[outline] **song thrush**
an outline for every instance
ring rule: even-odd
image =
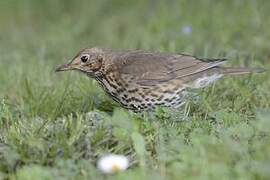
[[[138,112],[152,110],[157,106],[178,107],[184,103],[185,99],[185,95],[188,88],[201,88],[206,86],[225,75],[229,74],[234,75],[255,72],[262,72],[263,68],[241,68],[223,67],[219,66],[227,59],[200,59],[191,55],[154,52],[148,52],[141,50],[116,50],[101,48],[88,48],[81,51],[75,56],[71,62],[59,66],[55,71],[77,70],[96,80],[111,97],[125,108]]]

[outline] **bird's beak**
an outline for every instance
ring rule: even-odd
[[[56,68],[55,72],[65,71],[72,70],[73,69],[71,65],[70,64],[69,62],[68,64],[64,64],[60,65]]]

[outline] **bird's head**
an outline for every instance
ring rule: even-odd
[[[81,51],[68,63],[64,64],[61,65],[56,68],[56,72],[72,70],[78,70],[85,73],[92,75],[93,75],[102,67],[103,61],[103,50],[100,48],[89,48]]]

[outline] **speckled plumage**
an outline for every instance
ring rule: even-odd
[[[148,52],[141,50],[114,50],[102,48],[87,48],[78,53],[70,63],[62,65],[56,71],[73,70],[78,70],[97,80],[104,90],[108,94],[125,108],[138,112],[152,110],[157,106],[178,107],[184,103],[184,98],[187,88],[200,88],[205,87],[226,74],[242,74],[252,72],[261,72],[263,69],[255,68],[228,68],[220,66],[226,59],[200,59],[190,55],[182,54],[165,53],[155,52]]]

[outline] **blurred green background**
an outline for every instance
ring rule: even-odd
[[[225,78],[214,85],[198,92],[199,96],[189,101],[183,108],[176,112],[161,108],[154,112],[155,116],[141,116],[122,110],[106,96],[96,82],[74,72],[59,74],[54,73],[55,66],[71,59],[81,48],[97,46],[119,49],[141,49],[166,52],[184,52],[203,57],[226,57],[230,59],[228,65],[270,68],[269,60],[270,56],[270,1],[262,0],[166,0],[77,0],[0,0],[0,163],[0,179],[158,179],[270,179],[270,141],[269,136],[270,120],[270,86],[269,71],[262,74]],[[109,152],[128,155],[132,160],[132,167],[126,172],[111,176],[102,175],[95,167],[96,157]]]

